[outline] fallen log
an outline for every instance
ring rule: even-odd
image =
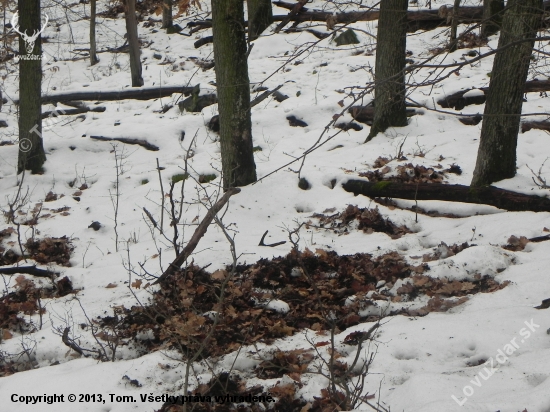
[[[430,10],[414,10],[407,13],[408,26],[407,31],[412,32],[419,30],[432,30],[438,27],[446,26],[450,26],[452,19],[448,18],[450,13],[452,13],[452,7],[443,6],[438,9]],[[302,12],[297,15],[290,17],[290,21],[297,21],[301,22],[310,21],[326,21],[330,18],[332,23],[351,23],[359,21],[371,21],[379,19],[379,11],[375,9],[370,9],[367,11],[361,11],[347,12],[334,14],[330,12],[311,10],[304,12],[302,8]],[[475,7],[459,7],[457,13],[459,24],[468,24],[481,22],[483,18],[483,6],[477,6]],[[289,3],[281,1],[277,1],[272,4],[290,10],[298,3]],[[550,1],[546,0],[543,5],[545,11],[550,11]],[[541,28],[545,27],[545,22],[541,20]],[[279,21],[279,16],[274,16],[274,21]]]
[[[374,117],[374,106],[370,105],[371,106],[353,106],[347,111],[350,113],[354,120],[368,125],[372,125]],[[418,112],[414,109],[408,108],[407,107],[406,112],[407,117],[414,116]]]
[[[105,141],[118,141],[126,144],[137,145],[141,146],[148,150],[153,151],[158,151],[159,147],[150,143],[143,139],[131,138],[127,138],[123,137],[113,138],[101,136],[91,136],[89,137],[96,140]]]
[[[194,87],[178,86],[164,86],[153,88],[132,88],[116,91],[89,91],[62,93],[42,96],[42,104],[54,104],[75,101],[112,101],[129,99],[140,100],[147,100],[160,98],[169,96],[176,93],[182,93],[187,97],[192,91]],[[19,104],[19,100],[15,100],[15,104]]]
[[[531,195],[526,195],[494,187],[473,188],[463,185],[432,184],[428,183],[416,184],[407,184],[388,181],[370,182],[366,180],[350,179],[341,186],[346,190],[356,195],[360,194],[372,198],[396,198],[412,200],[436,200],[489,205],[509,211],[521,211],[550,212],[550,199],[543,197]]]
[[[38,268],[34,265],[32,266],[24,266],[16,267],[0,268],[0,274],[10,275],[19,274],[27,274],[39,277],[47,277],[51,279],[52,275],[59,276],[59,273],[48,270]]]
[[[180,269],[187,259],[195,249],[199,242],[206,232],[210,224],[216,215],[229,200],[230,197],[236,194],[240,193],[241,189],[237,188],[230,188],[225,193],[209,210],[201,222],[196,229],[191,238],[185,247],[176,258],[153,284],[157,284],[166,280],[171,274]]]
[[[490,87],[482,87],[477,89],[483,92],[483,94],[475,94],[468,96],[463,95],[476,89],[463,90],[444,97],[438,100],[437,102],[441,107],[448,108],[453,108],[456,110],[461,110],[465,107],[472,104],[477,105],[484,104]],[[534,80],[525,82],[524,93],[537,92],[543,92],[550,91],[550,80]]]
[[[336,13],[322,11],[312,10],[303,11],[299,14],[286,17],[291,21],[305,22],[306,21],[326,21],[330,19],[332,24],[340,23],[345,24],[360,21],[371,21],[378,20],[379,16],[379,10],[375,9],[370,9],[363,11],[359,11]],[[409,33],[419,30],[431,30],[440,26],[450,26],[450,21],[445,13],[439,10],[419,10],[407,12],[408,28]],[[460,7],[458,10],[458,16],[459,22],[464,24],[480,22],[483,17],[483,7]],[[272,3],[280,7],[291,10],[298,3],[290,3],[279,1]]]
[[[533,129],[542,130],[550,132],[550,122],[546,121],[526,121],[521,124],[521,129],[522,133],[524,133],[528,131]]]

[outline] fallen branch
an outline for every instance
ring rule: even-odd
[[[285,242],[287,241],[282,241],[270,244],[268,244],[264,243],[265,238],[268,233],[268,230],[266,230],[262,237],[260,241],[259,246],[273,247],[287,243]]]
[[[474,89],[463,90],[444,97],[438,100],[437,102],[441,107],[448,108],[453,108],[456,110],[461,110],[465,107],[472,104],[479,105],[485,103],[487,95],[488,95],[489,87],[482,87],[478,89],[484,93],[464,97],[464,95]],[[531,81],[526,81],[524,89],[524,93],[550,91],[550,80],[535,80]]]
[[[135,145],[139,145],[150,151],[158,151],[159,147],[150,143],[143,139],[129,138],[122,137],[114,138],[107,137],[101,136],[91,136],[89,137],[96,140],[105,141],[118,141],[127,144]]]
[[[59,276],[59,272],[55,272],[48,270],[38,268],[34,265],[32,266],[11,267],[7,268],[0,268],[0,274],[10,275],[19,274],[27,274],[39,277],[47,277],[51,279],[52,275]]]
[[[63,109],[48,111],[42,113],[42,120],[50,117],[57,117],[63,115],[72,115],[84,113],[89,112],[105,112],[106,108],[103,106],[99,106],[91,109],[87,107],[83,107],[71,109]]]
[[[199,242],[206,232],[210,224],[216,215],[228,201],[231,196],[240,193],[241,189],[237,188],[230,188],[225,193],[208,211],[206,215],[196,229],[188,243],[182,251],[163,273],[153,284],[157,284],[165,280],[176,271],[180,269],[187,259],[195,249]]]
[[[116,91],[96,91],[76,92],[55,94],[42,96],[42,104],[52,103],[53,104],[71,101],[112,101],[129,99],[140,100],[147,100],[160,98],[169,96],[176,93],[182,93],[187,96],[192,92],[193,87],[179,86],[164,86],[164,87],[137,89],[128,89]],[[19,99],[14,102],[19,105]]]
[[[493,187],[473,188],[463,185],[451,185],[423,183],[419,184],[406,184],[387,181],[371,182],[364,180],[351,179],[342,185],[345,190],[356,195],[360,194],[372,198],[397,198],[413,200],[436,200],[490,205],[502,209],[510,211],[523,211],[550,212],[550,199],[543,197],[531,195],[526,195]]]
[[[348,110],[354,120],[370,125],[372,125],[374,118],[374,106],[353,106]],[[415,109],[407,108],[406,113],[407,117],[413,116],[417,113]]]
[[[62,342],[68,347],[76,352],[82,356],[86,357],[90,356],[85,354],[84,354],[83,350],[73,341],[75,340],[70,339],[68,335],[70,330],[70,327],[66,327],[63,332],[62,337]]]
[[[281,84],[272,90],[268,90],[263,93],[251,101],[250,106],[252,108],[266,99],[272,94],[273,94],[279,90],[283,85]]]
[[[287,17],[280,22],[274,30],[274,33],[279,33],[282,28],[287,24],[288,24],[291,19],[299,14],[302,10],[304,6],[308,1],[309,0],[299,0],[298,3],[295,3],[290,10],[290,11]]]
[[[194,47],[197,48],[199,48],[204,45],[211,43],[213,43],[213,36],[206,36],[198,40],[194,43]]]

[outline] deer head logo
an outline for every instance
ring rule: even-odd
[[[33,34],[29,37],[26,33],[26,30],[22,33],[19,29],[18,21],[19,17],[17,11],[12,18],[11,23],[14,31],[20,34],[25,43],[27,54],[31,54],[35,46],[35,42],[39,35],[43,32],[46,27],[48,23],[48,17],[46,14],[46,20],[44,24],[40,30],[35,30]]]

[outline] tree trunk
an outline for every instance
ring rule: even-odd
[[[452,18],[450,34],[450,38],[449,51],[452,52],[456,51],[458,47],[457,29],[458,27],[458,11],[460,6],[461,0],[455,0],[452,12]]]
[[[504,0],[483,0],[483,20],[481,30],[481,37],[486,38],[497,33],[500,28],[502,21],[502,12],[504,8]]]
[[[256,181],[256,176],[251,129],[250,92],[247,61],[247,48],[244,27],[244,9],[242,0],[212,0],[212,17],[213,27],[215,67],[220,125],[220,134],[223,180],[224,189],[227,190],[231,187],[246,185]]]
[[[96,51],[96,33],[95,29],[96,21],[96,0],[90,0],[90,10],[91,8],[90,15],[90,65],[93,66],[99,62]]]
[[[43,146],[42,133],[41,100],[41,87],[42,73],[40,56],[42,51],[41,44],[41,37],[40,33],[34,43],[33,53],[27,54],[26,43],[20,35],[19,44],[20,59],[19,78],[19,141],[18,164],[18,174],[28,169],[34,174],[42,172],[42,167],[46,159]],[[40,0],[18,0],[19,22],[19,31],[27,35],[41,29],[41,13]]]
[[[172,15],[172,0],[163,0],[163,4],[162,23],[162,28],[168,29],[172,28],[173,24]]]
[[[142,76],[142,69],[140,57],[140,48],[137,27],[137,23],[135,7],[135,0],[122,0],[125,7],[125,18],[126,22],[127,38],[129,46],[129,50],[130,66],[132,82],[132,87],[140,87],[144,85],[144,82]]]
[[[500,180],[513,177],[516,172],[516,148],[522,108],[522,99],[530,62],[534,41],[523,41],[515,45],[496,53],[484,113],[477,160],[471,186],[476,187],[487,185]],[[498,47],[501,48],[513,42],[535,37],[542,15],[542,0],[508,0],[508,9],[504,15]]]
[[[269,0],[247,0],[248,16],[248,37],[249,41],[253,41],[268,27],[273,23],[273,17],[271,1]]]
[[[406,61],[406,37],[408,0],[381,0],[380,15],[378,23],[376,60],[375,67],[375,98],[374,102],[375,110],[373,125],[365,142],[369,141],[380,132],[384,131],[389,127],[407,126],[407,120],[405,102],[405,76],[404,72]]]

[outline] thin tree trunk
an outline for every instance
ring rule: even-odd
[[[487,185],[497,181],[515,176],[516,170],[516,148],[522,108],[522,98],[529,67],[534,41],[525,41],[496,53],[484,113],[478,155],[471,186],[476,187]],[[502,48],[510,43],[524,39],[534,38],[542,16],[542,0],[509,0],[507,10],[504,15],[498,47]]]
[[[452,52],[456,51],[458,46],[457,32],[458,22],[458,11],[460,6],[461,0],[455,0],[454,3],[452,14],[452,18],[450,38],[449,51]]]
[[[96,51],[96,32],[95,28],[96,24],[96,0],[90,0],[90,10],[91,8],[90,15],[90,65],[93,66],[99,62]]]
[[[20,61],[19,76],[19,141],[18,164],[18,174],[29,169],[33,174],[41,173],[46,157],[43,146],[42,133],[41,98],[41,87],[42,73],[40,56],[42,52],[40,33],[35,41],[32,53],[27,54],[26,43],[20,35],[19,42]],[[26,34],[30,34],[41,29],[41,13],[40,0],[18,0],[19,22],[19,32]]]
[[[253,41],[268,27],[273,23],[272,5],[270,0],[247,0],[248,22],[248,35],[249,41]]]
[[[486,38],[497,33],[500,28],[502,21],[502,12],[504,8],[504,0],[484,0],[483,5],[483,20],[481,30],[481,37]]]
[[[173,24],[172,13],[172,0],[163,0],[163,4],[162,23],[162,28],[168,29],[172,28]]]
[[[126,22],[127,38],[129,46],[129,50],[130,66],[132,82],[132,87],[140,87],[144,85],[144,82],[142,76],[142,69],[140,57],[140,50],[135,9],[135,0],[123,0],[125,8],[125,18]]]
[[[256,181],[256,173],[254,160],[251,127],[250,94],[247,60],[247,48],[244,27],[244,9],[242,0],[212,0],[212,13],[215,66],[220,125],[220,134],[223,180],[224,189],[228,191],[229,187],[243,186]]]
[[[365,143],[369,141],[379,133],[384,131],[389,127],[399,127],[407,125],[407,121],[405,101],[405,76],[404,72],[406,61],[406,40],[408,0],[381,0],[380,15],[378,23],[376,60],[375,67],[375,98],[374,103],[375,111],[373,124]]]

